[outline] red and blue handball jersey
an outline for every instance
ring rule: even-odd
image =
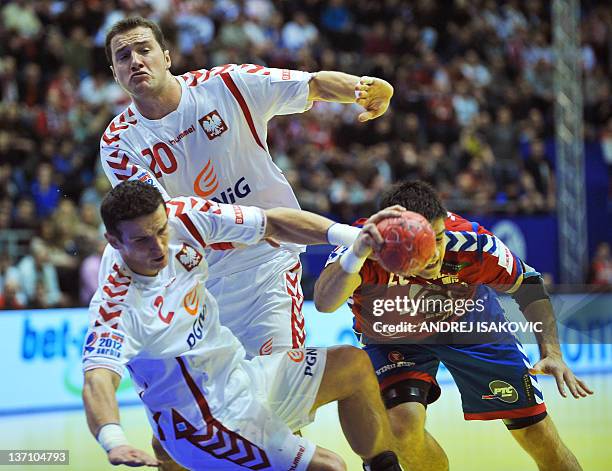
[[[497,332],[471,337],[462,334],[444,335],[433,333],[427,330],[395,336],[390,343],[380,336],[370,335],[377,321],[385,321],[386,314],[376,313],[376,300],[392,300],[398,295],[411,299],[453,301],[449,304],[439,303],[442,308],[400,316],[416,325],[443,323],[458,325],[462,323],[504,323],[505,315],[496,293],[514,294],[526,278],[540,275],[513,253],[499,238],[477,223],[468,221],[456,214],[448,213],[445,222],[445,253],[440,274],[436,279],[405,277],[385,271],[376,261],[368,259],[360,271],[362,282],[348,301],[355,318],[355,330],[360,336],[371,359],[383,394],[393,386],[403,382],[418,392],[405,398],[404,402],[417,401],[426,405],[437,400],[441,392],[436,379],[439,363],[443,362],[453,377],[461,394],[464,416],[468,420],[544,418],[546,411],[542,391],[536,377],[530,374],[531,363],[522,346],[512,333]],[[330,256],[327,264],[335,262],[347,247],[337,247]],[[479,308],[457,313],[461,301],[468,301]],[[361,219],[355,225],[362,225],[366,219]],[[387,404],[388,408],[398,403]]]
[[[486,286],[498,292],[512,294],[519,288],[526,276],[540,276],[537,272],[523,262],[497,237],[478,223],[469,221],[456,214],[449,212],[445,222],[446,248],[440,275],[434,279],[425,279],[418,277],[406,277],[388,272],[376,261],[368,259],[360,271],[362,282],[349,299],[348,303],[355,317],[355,329],[359,332],[362,322],[370,316],[374,300],[385,296],[383,291],[391,290],[395,293],[403,293],[413,299],[418,297],[455,300],[460,299],[477,299],[480,286]],[[440,309],[440,312],[421,313],[416,319],[431,321],[457,321],[461,316],[448,309]],[[327,264],[335,262],[347,248],[338,246],[330,255]],[[361,226],[366,220],[361,218],[354,225]],[[451,304],[442,304],[443,307]]]

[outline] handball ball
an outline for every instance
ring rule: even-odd
[[[377,228],[384,240],[382,248],[376,253],[384,269],[392,273],[409,275],[414,274],[424,268],[435,252],[435,233],[426,218],[419,214],[411,211],[404,211],[400,217],[388,218],[383,220],[377,224]]]

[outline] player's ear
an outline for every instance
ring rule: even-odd
[[[108,232],[105,232],[104,235],[105,238],[112,247],[118,250],[122,247],[122,244],[119,238],[112,234]]]
[[[164,56],[166,64],[166,69],[168,70],[170,69],[172,64],[170,55],[169,50],[165,50],[164,52]]]

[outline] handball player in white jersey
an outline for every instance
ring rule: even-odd
[[[245,349],[227,327],[220,325],[216,300],[204,286],[210,270],[202,251],[216,243],[230,250],[235,244],[252,244],[281,241],[303,244],[325,244],[333,222],[323,217],[291,208],[261,209],[257,207],[219,204],[196,197],[179,197],[166,201],[154,186],[139,181],[119,183],[103,200],[101,211],[109,244],[102,258],[98,289],[90,304],[90,323],[83,350],[84,387],[83,396],[89,427],[114,464],[157,466],[157,460],[130,446],[120,426],[115,392],[126,366],[146,410],[153,433],[176,462],[193,470],[347,470],[341,457],[291,433],[310,422],[318,406],[338,400],[339,416],[349,443],[371,471],[402,471],[393,450],[395,445],[371,363],[366,353],[349,345],[329,349],[301,348],[245,360]],[[391,208],[374,215],[372,221],[399,215],[400,208]],[[339,228],[354,236],[354,229],[343,225]]]
[[[317,100],[360,104],[366,109],[358,118],[362,121],[375,118],[386,112],[393,90],[386,81],[368,77],[358,77],[338,72],[309,73],[291,70],[270,69],[255,65],[226,65],[173,76],[170,71],[171,59],[159,27],[151,21],[134,16],[117,22],[106,36],[106,51],[115,79],[133,100],[128,108],[111,122],[101,139],[101,159],[104,170],[113,185],[125,180],[137,179],[159,185],[166,198],[195,195],[222,203],[255,205],[263,208],[282,207],[299,208],[299,204],[286,178],[272,160],[266,143],[267,123],[273,116],[304,112]],[[303,246],[288,244],[278,251],[263,243],[240,251],[206,253],[211,270],[208,288],[219,302],[221,323],[229,327],[244,345],[249,357],[304,346],[305,334],[301,309],[303,298],[300,286],[301,268],[299,256]]]

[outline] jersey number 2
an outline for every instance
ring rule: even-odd
[[[164,316],[163,312],[162,314],[162,309],[164,300],[162,296],[159,296],[155,299],[154,306],[158,308],[158,316],[164,323],[169,324],[172,320],[174,313],[173,311],[168,312],[168,314]]]

